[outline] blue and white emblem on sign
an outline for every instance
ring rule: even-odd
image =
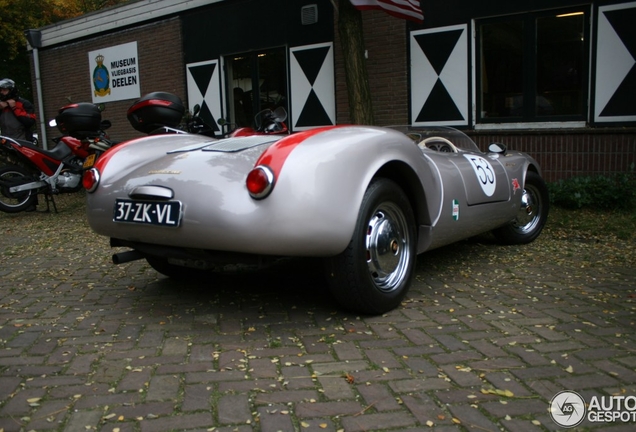
[[[95,59],[97,65],[93,72],[93,76],[94,92],[95,96],[99,96],[103,97],[111,94],[110,85],[110,75],[108,70],[104,64],[105,57],[100,54]]]
[[[490,162],[486,159],[480,156],[474,155],[469,155],[465,154],[464,156],[470,163],[476,175],[479,184],[485,194],[489,197],[493,195],[496,189],[496,178],[494,170]]]

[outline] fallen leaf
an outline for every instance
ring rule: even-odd
[[[492,394],[500,396],[509,397],[514,397],[514,393],[512,391],[508,390],[496,389],[492,388],[490,389],[486,389],[482,388],[480,393],[487,394]]]

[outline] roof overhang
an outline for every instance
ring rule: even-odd
[[[116,29],[142,23],[175,14],[202,6],[221,2],[225,0],[141,0],[134,2],[90,13],[38,29],[42,36],[42,48],[58,45]]]

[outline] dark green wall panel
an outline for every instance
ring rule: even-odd
[[[333,17],[333,9],[330,0],[299,1],[295,0],[236,0],[226,1],[203,8],[196,9],[183,15],[183,27],[185,64],[216,58],[222,55],[287,45],[296,46],[332,41],[334,28]],[[301,25],[301,7],[312,4],[318,5],[318,23],[310,25]]]

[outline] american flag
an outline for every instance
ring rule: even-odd
[[[391,15],[399,18],[411,20],[419,23],[423,23],[423,13],[420,4],[420,0],[350,0],[354,7],[360,10],[364,10],[377,9],[382,10]]]

